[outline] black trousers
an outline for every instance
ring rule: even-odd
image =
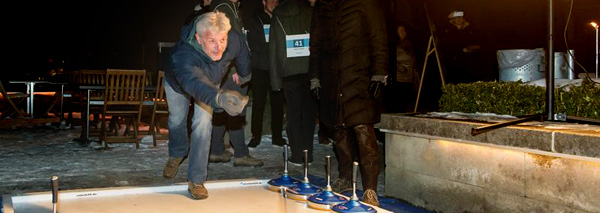
[[[247,156],[249,152],[245,140],[244,125],[246,124],[245,119],[245,108],[240,115],[235,116],[231,116],[221,109],[216,109],[213,113],[213,126],[211,140],[211,154],[216,155],[222,154],[225,149],[224,142],[224,137],[226,130],[229,134],[229,140],[234,149],[234,157],[243,157]],[[242,95],[246,95],[249,88],[247,84],[241,85],[241,86],[234,83],[231,77],[228,77],[225,82],[222,88],[225,89],[237,91]]]
[[[250,88],[252,91],[252,108],[251,129],[252,137],[260,139],[263,129],[263,122],[265,107],[267,100],[267,94],[270,98],[271,118],[271,128],[273,141],[282,139],[283,123],[283,115],[284,97],[281,91],[276,91],[278,92],[272,90],[270,85],[269,70],[262,70],[253,68],[252,72],[253,74]]]
[[[302,74],[289,77],[283,78],[283,88],[286,100],[286,111],[288,120],[287,125],[287,132],[291,153],[291,161],[296,162],[303,162],[303,150],[308,150],[308,162],[313,162],[313,139],[316,123],[317,106],[311,95],[310,87],[308,77],[306,74]]]

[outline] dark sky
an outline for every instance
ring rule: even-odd
[[[179,31],[186,16],[192,13],[197,0],[179,0],[175,1],[159,0],[135,0],[121,1],[109,0],[107,1],[93,1],[93,4],[88,1],[46,1],[29,5],[22,4],[16,7],[21,11],[8,25],[12,29],[7,43],[11,51],[9,64],[16,67],[25,65],[29,67],[26,72],[44,72],[58,62],[63,61],[73,67],[84,69],[124,68],[133,69],[155,67],[157,41],[174,42],[179,39]],[[24,73],[9,73],[13,75],[19,75]],[[155,63],[151,65],[145,64],[151,61]],[[48,60],[53,59],[53,64]]]
[[[49,58],[56,61],[66,60],[72,67],[80,69],[99,68],[144,68],[155,71],[157,55],[157,42],[176,42],[179,38],[179,31],[186,16],[192,13],[194,7],[200,0],[136,0],[118,1],[114,0],[98,1],[70,1],[19,2],[14,8],[17,15],[4,18],[9,28],[5,42],[9,57],[6,63],[11,67],[22,68],[17,71],[3,71],[13,75],[20,75],[26,72],[44,72],[56,64],[48,63]],[[495,1],[467,0],[427,0],[429,11],[436,24],[444,24],[450,8],[462,8],[466,10],[466,15],[474,27],[489,32],[490,40],[497,49],[519,49],[545,47],[547,31],[547,8],[548,0],[499,0]],[[593,30],[587,24],[592,20],[599,20],[600,0],[575,0],[575,6],[569,27],[570,47],[576,48],[576,54],[589,66],[593,56]],[[560,52],[564,44],[562,32],[566,18],[569,0],[555,0],[555,44]],[[428,27],[421,22],[415,21],[424,33],[428,33]],[[424,21],[417,11],[412,11],[415,20]],[[387,21],[392,22],[402,14],[391,14]],[[424,1],[407,0],[410,4],[418,5]],[[405,0],[379,0],[384,4],[394,1],[400,2]]]

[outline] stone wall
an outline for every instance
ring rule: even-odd
[[[470,136],[471,127],[481,125],[476,123],[451,121],[447,120],[383,114],[381,123],[376,126],[386,133],[385,152],[385,194],[431,210],[443,212],[600,212],[600,157],[591,157],[600,155],[589,150],[600,150],[600,134],[594,131],[588,132],[576,131],[575,138],[586,138],[582,140],[573,140],[567,131],[561,131],[563,141],[571,143],[570,148],[584,146],[588,149],[579,151],[574,154],[572,149],[557,149],[556,145],[560,138],[550,131],[553,145],[547,145],[544,135],[548,133],[543,128],[507,127],[476,136]],[[483,138],[485,140],[478,140],[471,137]],[[416,128],[425,126],[429,128]]]

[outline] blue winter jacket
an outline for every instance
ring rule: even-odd
[[[196,30],[194,26],[198,19],[197,19],[182,29],[181,39],[173,48],[169,58],[169,62],[165,71],[165,79],[169,84],[177,93],[186,94],[192,97],[197,101],[201,101],[214,107],[216,106],[215,98],[221,84],[231,62],[235,61],[237,73],[243,78],[250,77],[250,54],[246,43],[238,32],[230,30],[228,34],[228,45],[220,61],[213,61],[209,56],[205,54],[195,37]]]

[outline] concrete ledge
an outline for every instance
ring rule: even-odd
[[[572,126],[565,128],[544,128],[544,122],[530,122],[525,125],[510,126],[497,129],[474,136],[470,134],[472,128],[487,125],[482,123],[471,122],[418,117],[399,114],[383,114],[379,123],[374,127],[382,129],[393,131],[412,133],[462,140],[498,145],[532,149],[549,152],[596,158],[600,158],[600,126],[597,131],[591,130],[582,130]]]
[[[420,207],[440,212],[600,212],[600,158],[596,157],[600,148],[599,134],[593,131],[578,129],[546,129],[542,125],[509,127],[499,129],[476,136],[470,136],[470,129],[481,124],[471,122],[424,118],[396,115],[383,115],[381,123],[376,126],[386,133],[385,148],[385,195],[399,198]]]

